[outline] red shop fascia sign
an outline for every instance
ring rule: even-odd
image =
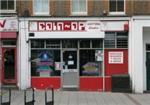
[[[86,22],[85,22],[81,21],[83,22],[77,21],[64,21],[60,22],[56,21],[58,22],[54,21],[30,21],[29,24],[29,31],[85,31],[86,29],[85,30],[86,24]]]

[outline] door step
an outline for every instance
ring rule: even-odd
[[[60,90],[65,91],[79,91],[79,89],[77,88],[63,88]]]

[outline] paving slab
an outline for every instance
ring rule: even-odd
[[[54,94],[55,92],[54,100],[55,98],[54,105],[150,105],[150,94],[138,94],[120,93],[102,92],[95,92],[77,91],[55,91]],[[11,105],[24,105],[24,91],[14,90],[11,91],[12,95],[11,100]],[[37,90],[35,92],[35,105],[45,105],[45,91]],[[3,96],[2,101],[4,102],[8,101],[8,91],[2,91],[2,93],[1,93]],[[27,101],[31,101],[32,99],[32,91],[30,90],[26,92],[27,96]],[[51,91],[48,91],[47,98],[50,102],[51,98],[52,100]]]

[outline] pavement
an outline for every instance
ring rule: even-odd
[[[103,92],[94,92],[76,91],[56,91],[55,89],[54,94],[54,105],[150,105],[150,93],[140,94],[122,93]],[[11,95],[11,105],[24,105],[24,91],[14,90],[12,90]],[[45,105],[45,91],[36,90],[35,93],[35,104],[33,105]],[[0,93],[3,95],[2,101],[4,102],[8,101],[8,94],[9,92],[5,90]],[[27,101],[31,101],[32,99],[32,91],[30,90],[28,90],[26,94],[27,94]],[[50,101],[52,97],[51,94],[51,90],[47,91],[47,96],[49,101]]]

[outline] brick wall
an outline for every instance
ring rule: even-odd
[[[125,10],[127,16],[138,15],[149,15],[150,13],[150,1],[146,0],[126,0],[125,5],[126,5]],[[52,16],[71,16],[71,4],[70,0],[50,0],[49,6],[50,4],[50,8],[49,12],[50,11],[49,15]],[[107,0],[87,0],[88,2],[88,16],[104,16],[104,11],[108,13],[109,11],[109,1]],[[25,16],[23,15],[28,13],[27,12],[29,13],[29,16],[33,16],[33,10],[32,6],[33,2],[32,0],[25,0],[23,1],[17,0],[17,11],[19,16]],[[27,9],[28,11],[26,11]]]

